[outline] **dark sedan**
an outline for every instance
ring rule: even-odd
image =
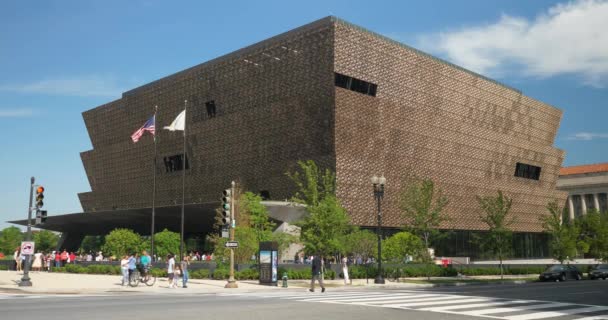
[[[603,265],[599,265],[593,269],[589,272],[589,278],[592,279],[600,279],[606,280],[608,277],[608,264],[601,264]]]
[[[576,267],[572,265],[555,265],[550,267],[542,273],[540,274],[539,279],[542,281],[552,280],[557,281],[565,281],[568,279],[572,279],[581,280],[583,277],[582,273]]]

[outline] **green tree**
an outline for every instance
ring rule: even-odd
[[[413,179],[409,185],[405,186],[400,193],[399,205],[406,222],[405,229],[419,236],[423,241],[428,254],[428,248],[430,247],[432,238],[439,235],[438,229],[441,223],[448,220],[442,211],[449,201],[442,193],[441,189],[437,189],[432,179]]]
[[[569,219],[568,212],[558,205],[557,201],[553,200],[547,206],[549,214],[541,217],[544,230],[551,236],[550,246],[552,257],[562,263],[566,260],[574,258],[577,253],[577,244],[578,228]]]
[[[86,253],[90,252],[95,253],[102,250],[105,238],[104,236],[85,236],[80,246],[80,252],[86,252]]]
[[[349,217],[335,196],[331,195],[326,195],[316,206],[306,207],[309,214],[296,224],[301,227],[301,233],[300,238],[304,245],[306,253],[319,254],[326,256],[335,253],[343,251],[343,237],[351,228],[349,224]]]
[[[304,161],[298,161],[301,172],[287,173],[286,174],[294,183],[298,189],[291,201],[304,204],[311,207],[318,206],[323,199],[328,196],[335,196],[336,186],[335,177],[335,173],[329,169],[321,170],[313,160],[308,160]]]
[[[584,215],[575,221],[579,232],[579,243],[582,242],[585,247],[584,252],[599,260],[608,261],[608,212],[600,213],[596,210],[590,210]]]
[[[273,232],[276,227],[276,223],[272,222],[269,218],[269,214],[267,208],[261,204],[262,198],[258,195],[251,192],[245,192],[239,197],[240,209],[239,214],[247,214],[249,217],[249,225],[254,231],[257,241],[271,241]]]
[[[405,262],[407,256],[411,256],[416,261],[424,260],[426,256],[424,244],[420,238],[408,232],[399,232],[383,241],[383,260],[388,262],[401,263]]]
[[[480,244],[482,249],[493,254],[500,262],[501,280],[503,277],[503,260],[510,252],[512,248],[512,232],[509,227],[514,222],[514,218],[509,216],[510,211],[512,204],[512,199],[505,196],[499,189],[497,197],[489,196],[477,196],[478,202],[483,212],[480,216],[481,221],[485,223],[488,227],[488,231],[481,239]]]
[[[367,230],[363,230],[356,228],[354,231],[347,233],[342,241],[344,245],[343,249],[345,254],[356,257],[360,256],[363,261],[367,261],[367,259],[372,257],[375,258],[377,254],[377,238],[376,234]]]
[[[56,234],[50,231],[46,230],[42,230],[34,234],[34,238],[36,251],[44,252],[48,252],[56,249],[59,238]]]
[[[155,254],[159,257],[165,258],[169,253],[174,254],[178,254],[180,249],[180,234],[175,232],[164,229],[164,230],[155,234],[154,237]]]
[[[113,256],[118,259],[123,256],[136,252],[140,252],[145,245],[140,235],[129,229],[120,228],[112,230],[108,235],[105,236],[105,242],[102,248],[105,256]]]
[[[20,229],[16,227],[12,226],[4,229],[0,232],[0,251],[7,255],[12,255],[16,249],[20,247],[23,240],[23,235]]]
[[[257,240],[257,235],[253,228],[246,226],[237,226],[235,229],[235,239],[239,244],[238,249],[234,250],[235,258],[235,263],[252,263],[251,257],[258,254],[259,247],[259,243]],[[225,248],[225,243],[229,240],[226,238],[216,237],[215,240],[214,259],[221,262],[224,261],[228,262],[230,257],[230,249]]]

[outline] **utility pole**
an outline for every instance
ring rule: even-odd
[[[234,241],[236,221],[235,210],[235,205],[234,207],[235,199],[234,201],[235,193],[235,183],[233,180],[231,183],[230,212],[231,217],[230,234],[230,241],[232,242]],[[230,247],[230,273],[229,277],[228,282],[225,286],[225,288],[239,288],[234,277],[234,248]]]
[[[35,178],[31,176],[31,184],[29,200],[28,211],[28,219],[27,230],[26,241],[31,241],[31,226],[32,206]],[[30,267],[31,255],[26,255],[26,263],[23,270],[23,276],[19,284],[20,287],[27,286],[32,286],[32,283],[29,277],[29,271]]]

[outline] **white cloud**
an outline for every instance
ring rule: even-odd
[[[567,137],[567,140],[579,140],[588,141],[596,139],[608,139],[608,133],[596,133],[584,132],[580,132],[571,135]]]
[[[0,109],[0,118],[4,118],[23,117],[29,117],[34,115],[34,114],[33,110],[25,108],[15,108],[11,109]]]
[[[608,17],[608,0],[580,0],[556,5],[533,19],[528,19],[504,14],[496,23],[479,26],[472,26],[420,37],[419,46],[425,50],[445,56],[454,63],[477,72],[496,76],[515,72],[522,73],[527,76],[548,77],[563,74],[574,74],[582,77],[584,84],[599,87],[605,86],[608,82]]]
[[[125,87],[119,85],[117,80],[112,77],[93,76],[71,77],[66,77],[42,80],[26,84],[10,85],[0,85],[0,91],[39,94],[78,96],[114,96],[119,97],[124,90],[125,92]]]

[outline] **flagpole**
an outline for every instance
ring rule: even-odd
[[[154,152],[153,175],[153,185],[152,204],[152,208],[151,231],[151,250],[150,255],[153,260],[154,258],[154,245],[155,223],[155,208],[156,186],[156,175],[157,153],[157,137],[156,137],[159,132],[156,125],[157,123],[156,119],[158,106],[155,106],[154,121],[155,130],[153,135],[154,143]]]
[[[187,100],[184,100],[185,107],[184,112],[185,112],[184,117],[183,143],[183,153],[182,166],[183,164],[182,171],[182,203],[181,214],[180,249],[180,261],[182,261],[184,256],[184,217],[185,195],[185,187],[186,159],[187,161],[186,152],[186,133],[187,127],[186,123],[187,115],[186,108],[187,110]]]

